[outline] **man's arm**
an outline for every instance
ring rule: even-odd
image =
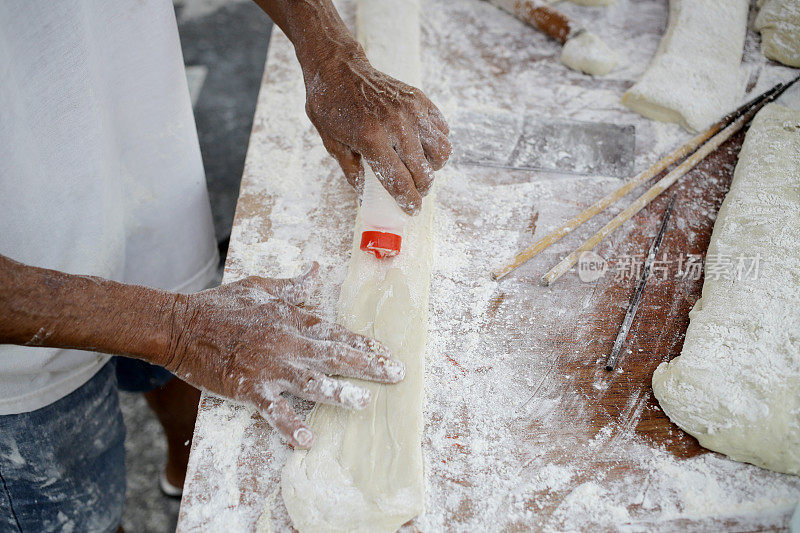
[[[287,391],[309,400],[358,409],[366,406],[371,398],[368,391],[349,382],[328,377],[329,373],[393,384],[404,377],[404,368],[379,342],[350,332],[337,324],[326,322],[300,308],[317,273],[316,264],[306,275],[291,279],[249,278],[191,295],[186,295],[28,266],[0,256],[0,343],[87,350],[134,357],[163,366],[192,385],[252,405],[295,446],[310,447],[313,434],[280,394]]]
[[[163,366],[162,357],[169,351],[171,325],[180,299],[179,295],[142,287],[122,284],[95,277],[71,275],[56,271],[27,266],[0,255],[0,310],[4,319],[0,322],[0,343],[34,346],[82,349],[141,358]]]
[[[433,181],[433,172],[444,165],[451,152],[448,127],[441,113],[421,91],[376,70],[371,66],[362,49],[347,29],[330,0],[255,0],[292,41],[302,68],[307,92],[306,110],[330,154],[339,162],[347,179],[360,193],[363,187],[364,174],[362,158],[367,161],[383,184],[408,214],[416,214]]]

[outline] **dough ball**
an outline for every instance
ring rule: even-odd
[[[618,55],[612,50],[598,37],[590,32],[583,32],[577,36],[569,39],[563,47],[560,59],[563,64],[572,69],[593,75],[605,75],[612,71],[618,63]]]

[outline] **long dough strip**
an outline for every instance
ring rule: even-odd
[[[282,474],[282,495],[295,527],[301,531],[394,531],[423,510],[425,493],[421,444],[423,422],[422,411],[424,396],[423,369],[427,328],[428,298],[432,252],[432,228],[434,201],[432,192],[424,200],[421,214],[411,218],[405,229],[402,252],[396,258],[378,260],[360,250],[361,218],[356,221],[352,257],[341,293],[339,305],[340,322],[353,331],[375,337],[389,346],[395,356],[406,364],[406,377],[400,384],[388,386],[371,383],[359,383],[372,391],[373,401],[364,411],[355,412],[318,404],[309,420],[317,441],[310,451],[295,451],[290,457]],[[357,35],[374,67],[415,86],[421,83],[419,0],[359,0],[357,10]]]

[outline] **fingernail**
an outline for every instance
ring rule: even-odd
[[[391,350],[385,345],[376,340],[369,339],[367,342],[368,347],[377,355],[381,356],[385,356],[387,357],[391,356]]]
[[[398,199],[397,201],[400,206],[408,215],[413,216],[417,215],[421,208],[421,202],[415,199],[405,200]]]
[[[313,435],[311,431],[307,428],[301,427],[294,432],[293,436],[295,440],[300,446],[305,447],[310,446],[313,440]]]
[[[395,383],[401,381],[405,376],[405,365],[400,361],[393,359],[388,359],[384,364],[384,368],[388,379]]]

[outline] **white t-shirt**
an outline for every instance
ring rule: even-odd
[[[174,11],[170,0],[27,0],[23,2],[0,2],[0,254],[31,265],[185,292],[203,289],[214,276],[217,254],[201,156],[184,71]],[[91,378],[109,357],[91,352],[0,345],[0,415],[36,410],[67,395]]]

